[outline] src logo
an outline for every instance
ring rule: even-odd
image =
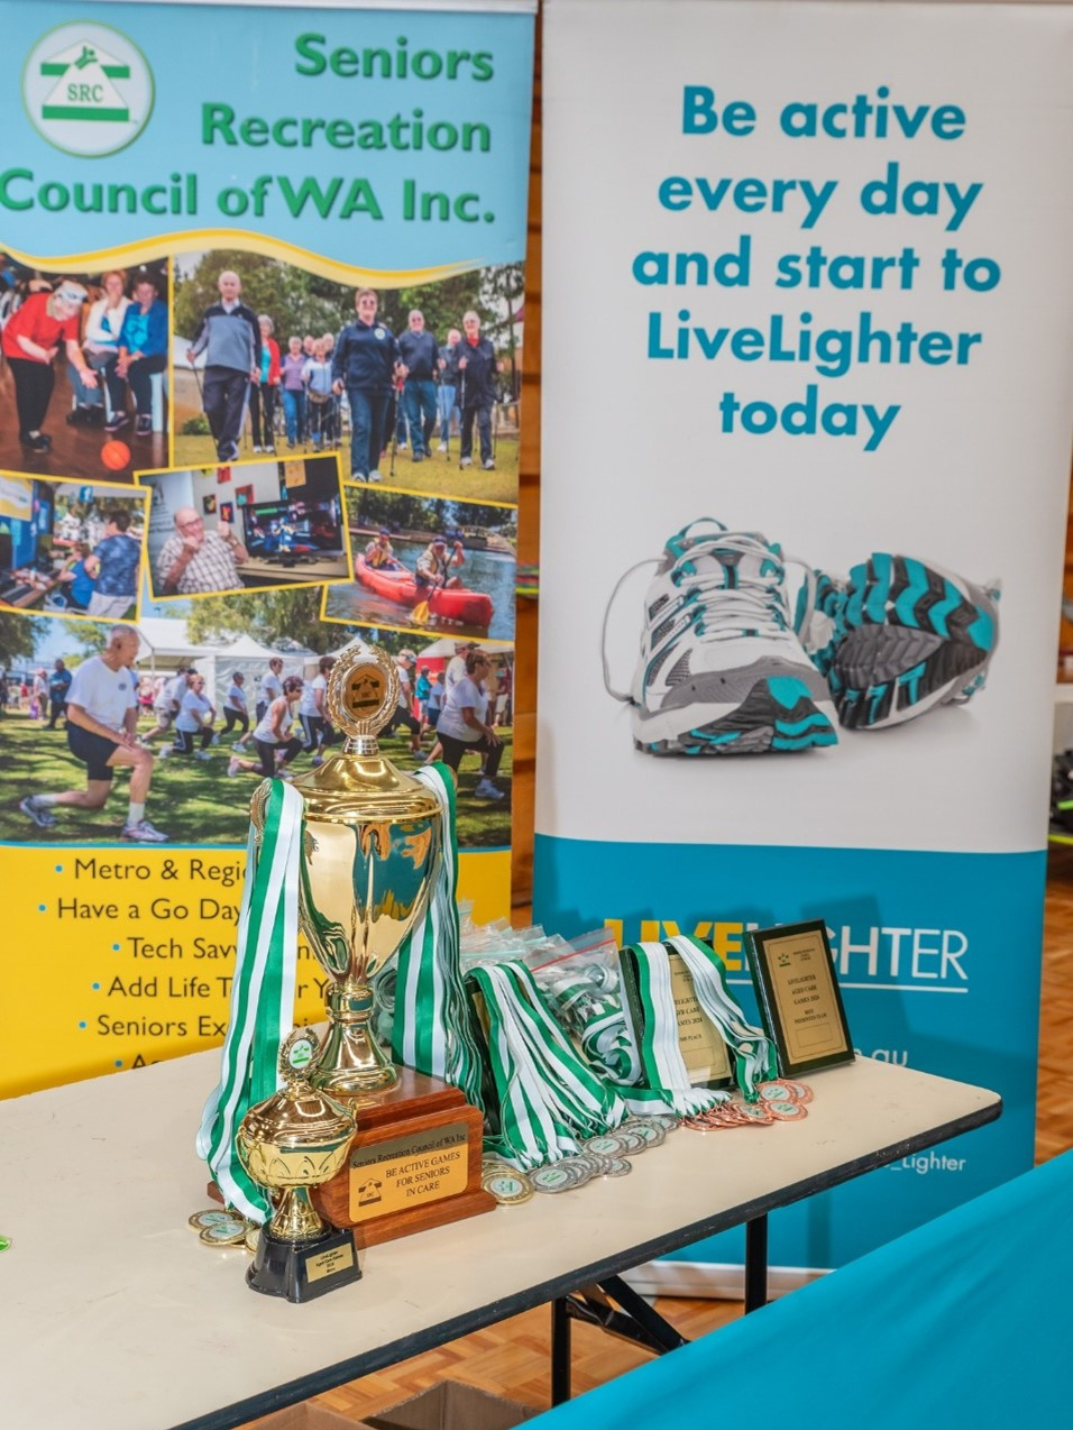
[[[97,157],[114,153],[136,140],[148,121],[153,107],[154,89],[152,73],[142,52],[127,36],[109,26],[88,22],[64,24],[42,36],[27,58],[22,77],[23,102],[29,118],[43,138],[55,147],[78,156]]]

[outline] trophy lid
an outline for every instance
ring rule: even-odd
[[[243,1120],[240,1129],[240,1138],[250,1147],[270,1147],[284,1151],[300,1151],[305,1148],[320,1148],[350,1140],[357,1129],[354,1114],[342,1104],[310,1084],[305,1070],[312,1065],[319,1050],[319,1042],[312,1028],[305,1027],[293,1031],[282,1046],[279,1058],[279,1071],[285,1086],[274,1095],[251,1108]]]
[[[394,660],[379,646],[356,639],[340,655],[332,669],[327,690],[327,705],[333,724],[348,737],[342,751],[327,757],[322,765],[295,778],[293,784],[305,800],[307,817],[345,823],[439,817],[441,810],[435,794],[380,753],[376,736],[394,716],[399,700],[399,676]]]

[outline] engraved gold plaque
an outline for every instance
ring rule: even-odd
[[[350,1155],[350,1217],[355,1224],[394,1212],[404,1211],[460,1194],[466,1190],[469,1164],[468,1129],[465,1123],[455,1123],[364,1146],[353,1146]]]
[[[668,953],[673,997],[675,1003],[680,1051],[692,1085],[727,1085],[734,1079],[727,1045],[718,1030],[703,1013],[695,994],[692,976],[683,959],[677,953]]]
[[[854,1060],[855,1056],[823,921],[805,923],[749,932],[746,945],[757,995],[766,1029],[777,1048],[782,1076],[793,1076]]]
[[[305,1263],[305,1274],[307,1282],[317,1282],[355,1265],[355,1251],[352,1240],[345,1244],[306,1258]]]

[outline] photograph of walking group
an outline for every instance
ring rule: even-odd
[[[226,250],[178,257],[174,277],[176,464],[228,463],[262,454],[339,450],[345,479],[496,501],[517,500],[521,372],[524,324],[522,265],[471,271],[433,284],[397,289],[350,288],[271,258]]]
[[[465,848],[499,849],[510,845],[513,750],[514,606],[524,303],[521,265],[475,270],[418,287],[347,286],[266,256],[232,250],[185,254],[130,270],[44,274],[0,254],[0,828],[0,842],[243,845],[255,784],[317,768],[342,746],[325,697],[339,653],[355,638],[385,647],[399,672],[399,704],[381,738],[384,752],[404,770],[442,760],[457,780],[460,843]]]
[[[132,269],[113,269],[99,272],[49,273],[27,267],[0,251],[0,470],[90,480],[100,477],[131,481],[136,468],[160,467],[168,464],[169,265],[166,259]]]

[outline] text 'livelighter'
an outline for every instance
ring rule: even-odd
[[[127,104],[112,81],[131,78],[130,66],[92,45],[83,43],[69,46],[41,64],[40,70],[43,77],[57,76],[58,81],[47,97],[42,107],[42,118],[46,120],[69,120],[128,123],[132,119]]]

